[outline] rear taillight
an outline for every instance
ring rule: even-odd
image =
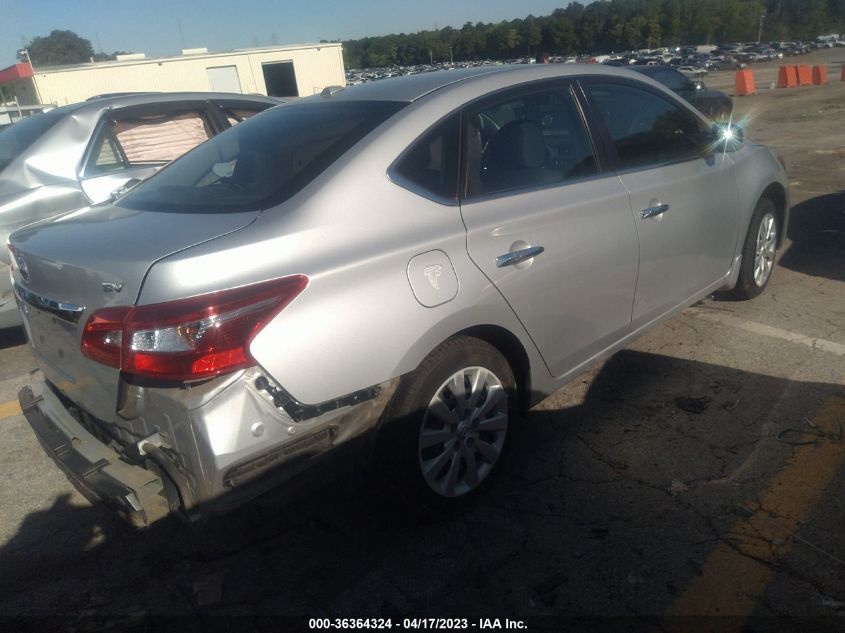
[[[194,380],[218,375],[254,365],[255,361],[250,354],[249,345],[258,332],[306,287],[308,279],[301,274],[275,280],[177,301],[134,307],[107,308],[96,311],[87,321],[82,340],[82,353],[94,360],[134,375],[180,381]]]
[[[86,324],[82,340],[82,353],[96,361],[115,368],[120,368],[123,330],[123,325],[132,309],[128,307],[114,307],[98,310],[91,316]]]

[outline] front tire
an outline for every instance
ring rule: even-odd
[[[446,341],[429,354],[415,371],[404,377],[388,409],[377,447],[377,458],[382,481],[416,512],[425,515],[443,515],[459,509],[477,497],[492,481],[502,462],[518,411],[514,376],[509,364],[499,351],[480,339],[458,335]]]
[[[742,262],[736,287],[728,294],[731,298],[739,300],[747,300],[759,296],[767,286],[774,268],[779,228],[775,204],[767,198],[761,198],[756,207],[746,235],[742,252]]]

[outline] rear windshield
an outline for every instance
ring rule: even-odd
[[[399,102],[331,101],[306,101],[269,110],[222,133],[196,148],[121,198],[117,206],[140,210],[187,213],[221,213],[259,210],[279,203],[301,190],[365,135],[405,105]]]
[[[21,153],[31,145],[64,116],[64,112],[56,111],[29,116],[0,131],[0,172]]]

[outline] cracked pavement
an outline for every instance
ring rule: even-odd
[[[655,624],[709,575],[715,550],[726,548],[766,568],[766,581],[750,615],[845,617],[845,468],[835,462],[823,488],[769,489],[803,448],[777,440],[785,429],[807,430],[813,420],[831,434],[836,420],[845,425],[845,363],[840,355],[721,323],[721,315],[843,345],[845,337],[845,169],[826,152],[845,152],[845,126],[833,107],[845,100],[845,82],[793,91],[767,91],[736,102],[738,113],[754,112],[747,134],[784,154],[793,184],[793,220],[768,292],[750,303],[709,300],[669,321],[532,409],[521,421],[501,476],[478,503],[452,519],[427,524],[401,515],[383,501],[376,488],[342,473],[321,484],[265,497],[194,532],[177,521],[165,521],[139,533],[81,497],[48,460],[20,414],[0,420],[0,613],[4,615],[148,615],[443,616],[633,616]],[[19,334],[6,332],[0,350],[0,398],[9,402],[36,366]],[[761,507],[759,500],[811,494],[817,499],[801,517],[779,516],[776,508]],[[688,401],[703,409],[698,414],[678,405]],[[817,447],[837,442],[818,436]],[[726,574],[722,583],[745,581]],[[830,54],[845,62],[845,49]]]

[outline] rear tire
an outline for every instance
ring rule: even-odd
[[[775,256],[780,228],[778,222],[775,204],[769,198],[761,198],[754,211],[744,243],[742,251],[742,261],[737,284],[734,289],[726,293],[730,298],[738,300],[746,300],[754,298],[761,294],[770,280],[775,264]]]
[[[508,363],[499,351],[482,340],[465,336],[456,336],[444,342],[429,354],[416,370],[404,377],[385,415],[385,421],[378,438],[376,458],[380,480],[415,514],[426,517],[442,516],[463,508],[488,487],[501,466],[518,413],[515,379]]]

